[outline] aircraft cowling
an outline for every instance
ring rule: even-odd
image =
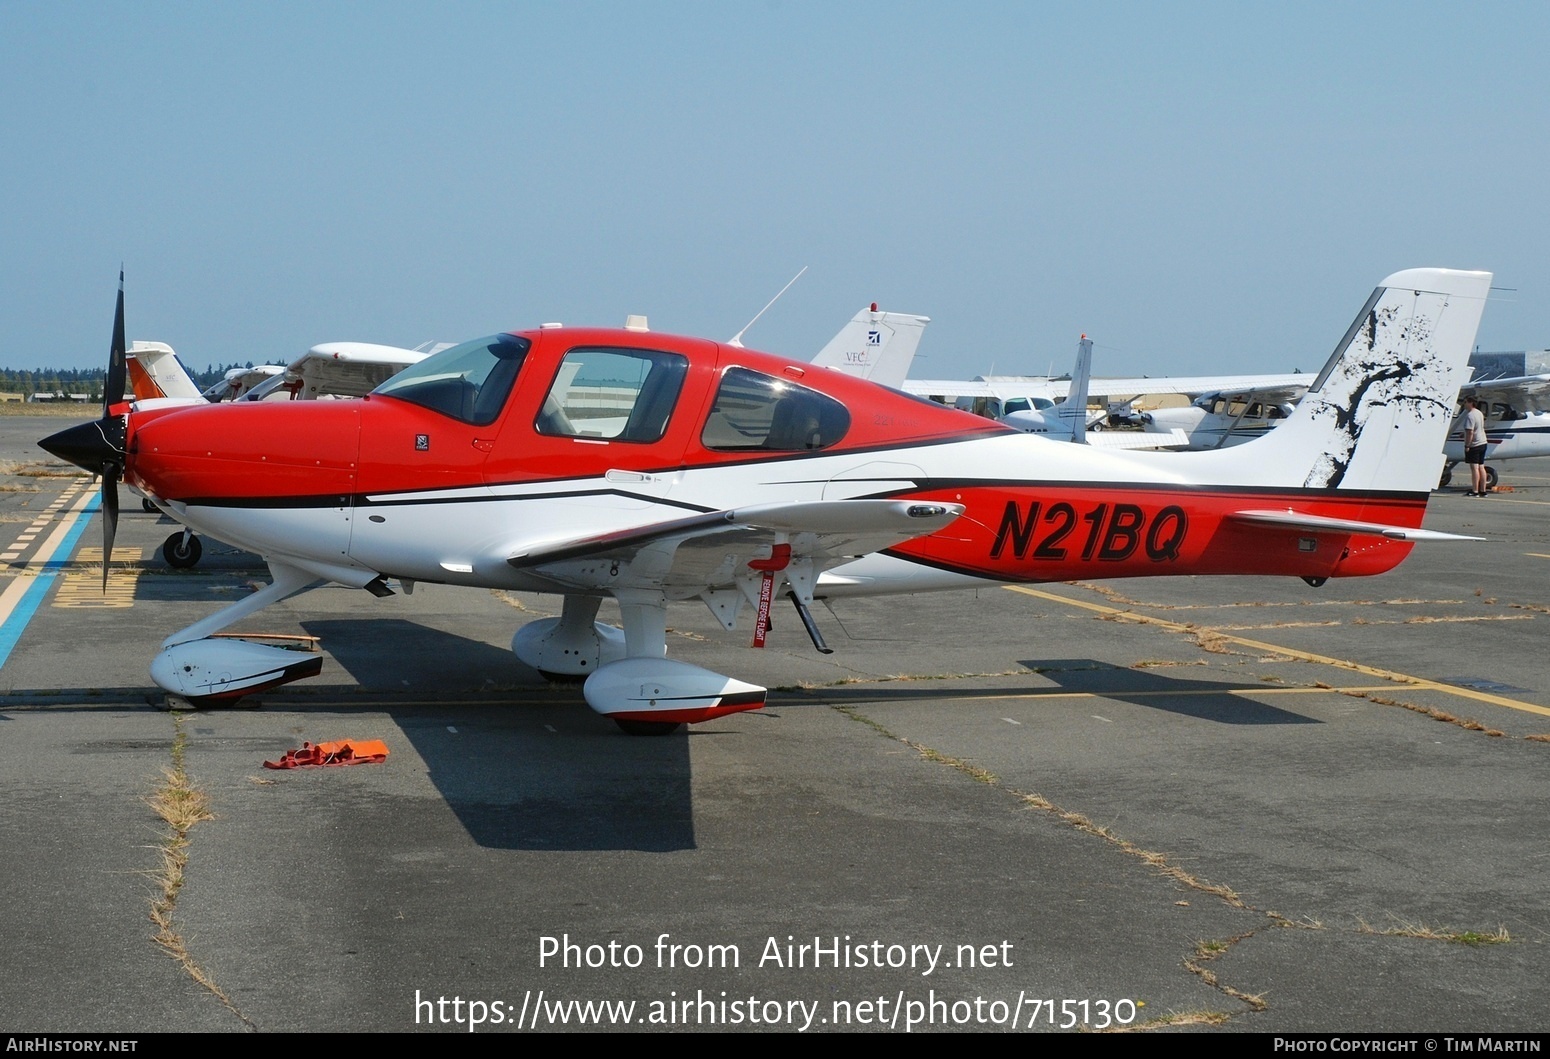
[[[316,497],[348,497],[355,493],[360,443],[360,413],[354,402],[221,404],[159,409],[150,416],[132,415],[127,481],[162,499],[180,501],[261,499],[267,501]]]
[[[763,708],[768,689],[682,662],[661,658],[636,657],[609,663],[587,678],[583,690],[587,703],[596,711],[617,721],[696,723],[733,713]]]

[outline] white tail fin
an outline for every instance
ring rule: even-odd
[[[887,386],[899,389],[907,375],[929,317],[879,311],[875,302],[868,309],[862,309],[812,360],[813,365],[831,368]]]
[[[163,398],[200,398],[200,390],[177,358],[171,346],[158,342],[135,341],[127,352],[126,358],[131,389],[136,400],[145,400]]]
[[[1089,384],[1093,342],[1084,334],[1080,339],[1076,361],[1065,401],[1057,406],[1057,413],[1061,421],[1062,432],[1069,441],[1076,443],[1086,443],[1087,437]]]
[[[1490,273],[1417,268],[1391,275],[1376,289],[1291,417],[1267,435],[1220,453],[1224,466],[1233,466],[1232,478],[1264,484],[1324,489],[1429,492],[1438,480],[1442,451],[1492,278]]]

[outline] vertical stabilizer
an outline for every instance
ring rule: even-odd
[[[1064,402],[1057,406],[1057,413],[1061,422],[1061,434],[1065,439],[1075,443],[1086,443],[1089,384],[1093,343],[1084,333],[1079,342],[1078,352],[1067,396]]]
[[[1222,452],[1223,459],[1242,460],[1245,480],[1327,489],[1429,492],[1437,483],[1442,451],[1492,278],[1491,273],[1417,268],[1391,275],[1376,289],[1291,417],[1264,437]]]
[[[912,363],[929,317],[879,311],[875,303],[859,312],[813,359],[813,365],[831,368],[893,388],[901,387]]]
[[[200,390],[179,360],[171,347],[161,342],[136,341],[127,351],[127,372],[131,390],[136,400],[167,398],[199,399],[201,395]]]

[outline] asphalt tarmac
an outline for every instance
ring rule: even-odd
[[[169,713],[146,672],[162,638],[268,579],[257,559],[209,540],[197,569],[170,571],[157,551],[174,526],[127,494],[106,596],[97,517],[70,543],[61,529],[95,489],[32,445],[65,421],[0,417],[0,544],[14,541],[0,590],[25,580],[37,608],[0,666],[0,878],[10,909],[0,921],[0,1027],[25,1032],[627,1029],[1159,1029],[1477,1033],[1545,1030],[1550,955],[1550,663],[1550,467],[1510,466],[1490,499],[1437,492],[1425,525],[1489,538],[1486,543],[1422,545],[1394,574],[1309,587],[1297,580],[1188,578],[1056,585],[841,602],[814,612],[835,654],[820,656],[787,610],[761,653],[695,603],[672,608],[669,656],[771,686],[770,706],[662,738],[629,738],[585,706],[577,687],[548,684],[508,651],[514,630],[560,601],[427,585],[406,597],[322,587],[262,612],[241,629],[322,637],[323,674],[233,709]],[[382,739],[385,763],[281,772],[261,767],[304,741]],[[181,838],[153,807],[184,814]]]

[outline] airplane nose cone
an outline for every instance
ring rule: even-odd
[[[38,442],[41,448],[53,455],[93,474],[101,474],[108,463],[121,463],[123,453],[124,429],[123,420],[118,418],[106,418],[97,421],[81,424],[56,433]]]

